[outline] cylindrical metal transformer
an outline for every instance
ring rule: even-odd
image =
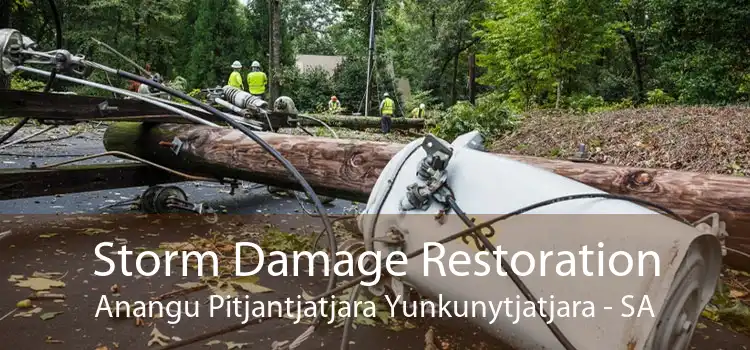
[[[251,94],[231,86],[223,86],[223,90],[227,100],[236,106],[241,108],[246,109],[254,107],[266,109],[268,107],[268,103],[262,99]]]
[[[558,202],[493,224],[492,243],[501,247],[509,261],[543,309],[578,350],[683,350],[687,348],[701,312],[712,296],[720,274],[721,248],[718,239],[691,226],[628,201],[614,199],[590,198]],[[433,304],[411,304],[416,310],[449,304],[443,317],[466,317],[508,345],[520,349],[563,349],[562,345],[539,316],[529,311],[529,304],[511,279],[497,271],[501,270],[491,255],[480,256],[481,244],[469,238],[450,242],[399,267],[405,274],[400,280],[428,298]],[[604,192],[556,174],[479,150],[476,133],[460,136],[452,145],[453,153],[446,169],[448,186],[461,209],[479,222],[542,201],[567,195]],[[433,199],[426,210],[403,210],[401,206],[410,185],[421,181],[416,172],[427,154],[417,139],[399,152],[383,171],[358,222],[368,248],[386,254],[398,249],[408,254],[466,228],[466,224],[454,215],[441,215],[444,206]],[[392,237],[394,231],[403,236],[403,245],[399,247],[379,238]],[[494,306],[503,309],[494,314]]]

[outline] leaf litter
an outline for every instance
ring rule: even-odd
[[[166,346],[171,339],[171,338],[163,334],[154,326],[154,327],[150,334],[151,339],[147,342],[147,347],[150,347],[156,344],[160,346]]]

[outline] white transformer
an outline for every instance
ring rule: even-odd
[[[493,224],[493,244],[501,247],[523,272],[533,271],[521,279],[536,298],[551,301],[542,307],[577,350],[682,350],[687,348],[702,310],[710,300],[719,278],[722,252],[719,239],[692,226],[629,201],[611,198],[587,198],[564,201],[547,205]],[[418,173],[426,157],[448,146],[451,154],[443,172],[437,175],[449,190],[461,210],[479,222],[540,202],[567,195],[605,193],[592,187],[538,168],[483,151],[481,136],[475,132],[460,137],[451,145],[431,136],[411,142],[388,163],[372,191],[365,211],[357,220],[367,248],[385,254],[399,249],[407,254],[469,227],[452,212],[441,214],[445,207],[437,197],[418,205],[420,196],[434,191]],[[403,286],[411,287],[430,300],[443,303],[454,302],[473,322],[505,343],[517,349],[563,349],[561,343],[538,315],[519,315],[512,303],[496,318],[487,307],[490,303],[510,300],[520,306],[526,300],[510,278],[496,273],[494,258],[485,255],[486,266],[474,259],[457,261],[463,276],[448,270],[451,256],[474,257],[483,246],[471,238],[445,243],[442,258],[436,249],[428,253],[432,261],[425,266],[425,255],[409,260],[408,264],[397,267],[406,275],[369,289],[378,295],[386,287],[403,296]],[[583,246],[595,253],[587,260],[590,265],[607,268],[600,277],[596,268],[589,268],[594,275],[588,277],[580,265],[575,267],[576,275],[555,270],[562,251],[578,254]],[[633,272],[616,277],[612,271],[624,272],[629,265]],[[630,266],[622,252],[629,253],[634,260]],[[444,276],[435,260],[443,261]],[[567,304],[567,317],[558,310]],[[544,251],[553,254],[544,260]],[[394,244],[394,233],[401,238]],[[552,311],[553,300],[558,309]]]

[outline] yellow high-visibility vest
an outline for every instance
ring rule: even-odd
[[[384,98],[381,110],[381,115],[393,115],[393,110],[394,104],[393,100],[389,98]]]
[[[414,118],[423,118],[425,110],[418,107],[415,107],[411,112],[411,117]]]
[[[238,71],[234,71],[230,74],[227,85],[243,90],[243,87],[241,75]]]
[[[259,95],[265,93],[267,81],[267,77],[265,73],[258,71],[250,72],[247,76],[247,80],[249,92],[254,95]]]

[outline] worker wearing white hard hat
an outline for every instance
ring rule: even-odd
[[[261,71],[261,67],[259,61],[253,61],[251,65],[251,72],[247,76],[247,82],[250,94],[256,96],[263,97],[266,91],[266,87],[268,82],[267,77],[265,73]]]
[[[410,117],[415,118],[424,118],[425,114],[425,104],[423,103],[418,106],[420,107],[415,107],[410,113]]]
[[[389,98],[389,94],[387,92],[383,94],[383,99],[380,104],[381,124],[381,131],[384,133],[389,133],[391,128],[392,120],[394,109],[395,104],[393,100]]]
[[[242,77],[240,71],[241,67],[242,69],[242,64],[238,61],[234,61],[230,67],[234,69],[230,75],[227,85],[243,90]]]

